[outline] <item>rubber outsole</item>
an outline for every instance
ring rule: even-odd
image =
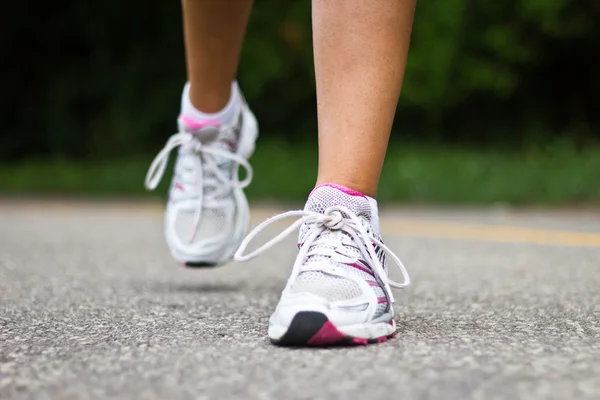
[[[219,265],[220,264],[215,263],[199,262],[187,262],[183,264],[185,265],[184,266],[188,268],[213,268]]]
[[[276,345],[297,347],[302,346],[349,346],[373,344],[386,342],[389,339],[395,337],[395,333],[390,335],[371,339],[359,338],[347,335],[339,331],[328,319],[323,313],[310,311],[296,313],[286,333],[279,340],[271,339],[271,342]]]

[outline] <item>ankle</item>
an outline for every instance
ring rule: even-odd
[[[377,187],[370,184],[361,183],[360,181],[344,178],[329,178],[324,175],[322,176],[320,175],[317,180],[315,187],[317,187],[324,184],[328,184],[334,186],[339,186],[348,190],[356,192],[364,196],[376,197]]]
[[[184,87],[181,104],[181,116],[196,121],[212,120],[217,122],[222,125],[226,125],[232,123],[237,116],[241,108],[242,98],[236,80],[231,85],[230,89],[225,98],[222,93],[209,93],[211,92],[202,93],[201,101],[197,101],[192,95],[191,85],[188,81]]]

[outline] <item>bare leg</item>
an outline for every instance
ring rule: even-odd
[[[243,190],[251,178],[251,167],[247,161],[253,150],[257,131],[256,120],[244,101],[235,82],[241,48],[252,6],[252,0],[182,0],[188,79],[183,91],[177,133],[170,137],[165,146],[154,159],[146,176],[146,187],[151,190],[157,187],[165,171],[171,151],[179,148],[165,214],[165,237],[171,253],[177,261],[191,267],[223,264],[228,261],[245,234],[249,218],[249,209]],[[241,180],[237,172],[241,166],[247,170],[246,179]]]
[[[336,183],[375,197],[403,78],[416,0],[313,0],[313,29],[318,111],[319,149],[319,164],[318,183]]]
[[[202,112],[211,113],[221,110],[227,103],[230,97],[231,85],[236,76],[240,52],[252,6],[254,0],[182,0],[188,79],[191,83],[190,92],[190,98],[193,105]]]

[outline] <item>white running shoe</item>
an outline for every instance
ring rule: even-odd
[[[379,233],[377,216],[368,198],[360,193],[338,185],[326,184],[316,187],[310,195],[303,211],[292,211],[273,217],[256,227],[243,242],[235,256],[237,261],[245,261],[255,257],[282,240],[300,226],[298,254],[289,279],[276,309],[269,322],[268,334],[272,342],[280,345],[307,346],[320,346],[340,344],[357,344],[380,343],[395,335],[396,327],[393,316],[391,287],[404,288],[410,283],[406,270],[396,255],[383,243]],[[299,217],[296,221],[284,231],[257,250],[247,255],[242,254],[250,241],[269,224],[288,217]],[[395,262],[403,273],[404,283],[398,283],[389,279],[385,265],[386,252]]]
[[[171,253],[176,260],[190,267],[215,266],[229,261],[240,244],[249,228],[249,206],[243,190],[252,180],[252,168],[247,160],[253,154],[258,131],[256,118],[244,102],[235,123],[229,126],[221,126],[215,121],[193,121],[182,117],[178,118],[179,132],[171,137],[153,161],[146,176],[145,184],[147,189],[154,190],[164,174],[170,152],[179,146],[179,152],[171,185],[166,209],[164,227],[166,240]],[[239,172],[240,165],[246,170],[246,177],[240,181]]]

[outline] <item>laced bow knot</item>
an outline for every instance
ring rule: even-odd
[[[316,222],[332,230],[341,230],[344,225],[344,218],[342,213],[334,207],[329,207],[324,213],[321,218],[319,218]]]
[[[194,140],[194,139],[193,135],[189,134],[189,140],[183,145],[189,146],[193,151],[198,153],[202,152],[203,149],[205,145],[204,144],[201,140]]]
[[[391,291],[392,287],[400,289],[410,286],[410,279],[405,267],[399,258],[380,240],[369,234],[363,220],[345,206],[333,206],[328,208],[322,213],[304,210],[289,211],[272,217],[266,220],[253,229],[243,241],[233,257],[237,261],[248,261],[256,257],[284,239],[303,224],[315,224],[307,232],[303,238],[303,244],[300,249],[292,270],[290,281],[300,274],[303,269],[306,258],[310,255],[315,255],[321,250],[317,249],[311,249],[317,240],[322,240],[322,233],[328,229],[342,231],[351,237],[363,257],[369,264],[373,272],[381,281],[387,294],[392,302],[394,301]],[[249,254],[243,254],[251,241],[263,230],[269,225],[281,220],[294,217],[298,219],[280,233]],[[375,245],[379,246],[394,262],[399,269],[403,277],[403,282],[396,282],[390,279],[384,266],[375,250]]]
[[[190,170],[187,174],[188,178],[183,178],[185,183],[195,188],[180,198],[190,198],[199,200],[193,223],[193,229],[189,238],[190,244],[194,239],[200,224],[203,207],[217,208],[222,207],[224,202],[220,199],[232,190],[241,190],[249,185],[253,176],[252,167],[246,159],[238,154],[219,147],[219,140],[204,143],[196,136],[189,132],[179,132],[170,137],[163,148],[152,161],[145,178],[145,185],[148,190],[154,190],[160,182],[167,167],[170,154],[174,149],[180,147],[190,151],[197,156],[193,160]],[[224,172],[217,162],[217,158],[233,163],[233,172]],[[246,171],[245,179],[240,180],[238,170],[240,166]],[[221,130],[236,129],[235,125],[221,127]]]
[[[154,190],[160,182],[166,169],[171,151],[179,147],[184,147],[188,148],[200,156],[210,155],[211,157],[206,157],[204,166],[199,160],[195,166],[197,176],[202,177],[203,167],[219,181],[229,187],[242,189],[248,186],[251,182],[253,173],[252,168],[247,160],[243,157],[235,153],[212,146],[219,141],[216,141],[204,144],[192,134],[187,132],[180,132],[170,137],[163,149],[159,152],[151,164],[146,175],[145,182],[146,189]],[[227,177],[220,169],[213,157],[219,157],[235,163],[237,167],[241,166],[246,172],[246,177],[242,181]]]

